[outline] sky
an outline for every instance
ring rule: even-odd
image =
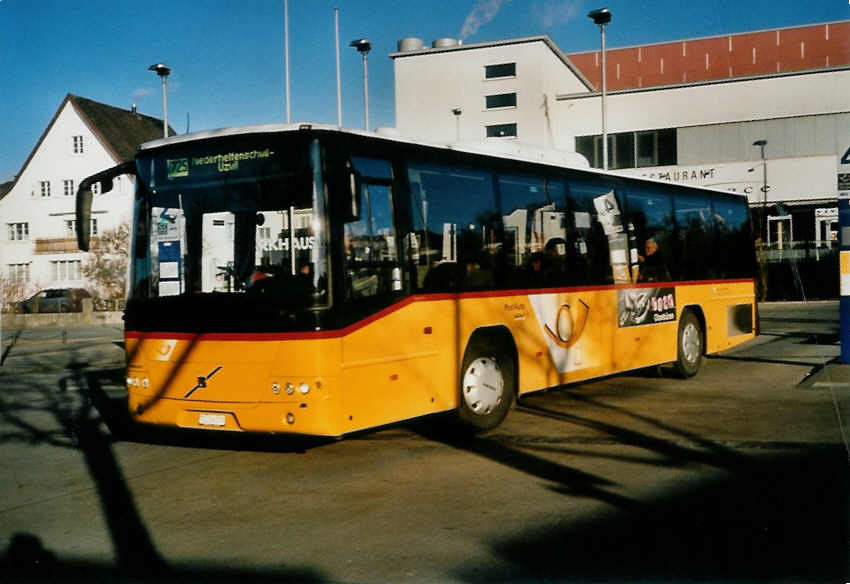
[[[68,92],[128,110],[134,102],[141,113],[162,118],[161,80],[147,67],[161,61],[173,69],[167,83],[169,124],[179,133],[231,126],[285,122],[284,0],[0,0],[0,181],[13,180]],[[374,46],[367,59],[371,127],[394,125],[393,64],[388,55],[396,50],[399,38],[420,37],[427,43],[442,37],[460,38],[467,43],[546,34],[566,53],[594,50],[599,46],[599,30],[586,15],[593,8],[608,7],[614,16],[606,31],[609,48],[850,19],[850,0],[660,0],[654,1],[626,0],[288,0],[291,121],[337,122],[334,26],[334,8],[339,8],[340,52],[344,127],[363,128],[363,59],[348,42],[366,36]]]

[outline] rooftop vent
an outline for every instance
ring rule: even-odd
[[[408,37],[398,41],[398,52],[410,52],[422,49],[424,46],[424,41],[420,38],[412,37]]]
[[[432,47],[441,49],[444,48],[448,48],[460,46],[461,42],[457,39],[453,38],[440,38],[432,41]]]

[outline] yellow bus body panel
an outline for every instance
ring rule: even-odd
[[[360,324],[338,332],[270,335],[127,334],[129,408],[139,422],[191,428],[337,436],[458,407],[460,367],[469,338],[481,328],[498,327],[508,330],[516,346],[519,394],[676,360],[677,331],[682,312],[690,308],[704,321],[706,353],[722,351],[754,337],[752,320],[738,329],[736,307],[744,307],[743,314],[754,315],[754,289],[752,281],[729,282],[658,286],[663,292],[675,288],[675,305],[668,309],[669,321],[624,327],[622,287],[605,287],[529,293],[477,293],[411,297]]]

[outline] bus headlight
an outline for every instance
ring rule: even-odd
[[[298,388],[300,393],[305,395],[310,392],[310,387],[308,383],[304,382],[301,382]]]
[[[272,385],[272,393],[275,395],[279,395],[280,391],[280,384],[277,382],[273,382]]]
[[[295,392],[295,387],[291,382],[287,382],[285,388],[287,395],[291,395]]]

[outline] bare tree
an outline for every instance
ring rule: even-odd
[[[113,229],[104,231],[92,240],[88,258],[82,268],[83,274],[92,284],[95,296],[110,300],[123,300],[126,295],[127,284],[126,280],[129,254],[130,234],[129,224],[123,223]]]

